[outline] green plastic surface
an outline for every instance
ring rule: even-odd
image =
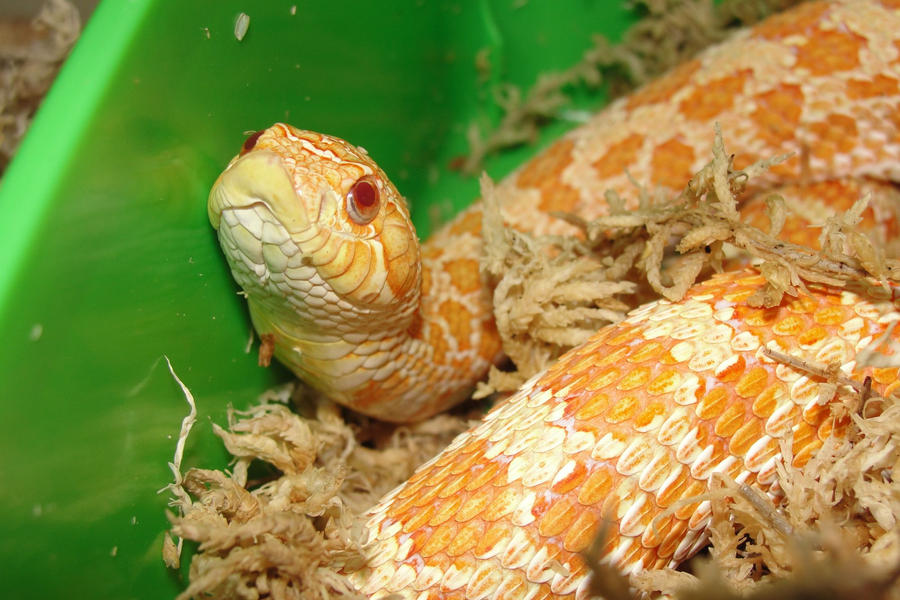
[[[615,35],[629,20],[627,11],[609,0],[360,1],[308,0],[293,2],[107,0],[101,4],[51,92],[0,188],[0,576],[4,598],[170,598],[183,588],[186,571],[169,572],[160,560],[167,496],[156,492],[172,480],[167,466],[187,406],[163,359],[165,354],[198,400],[199,420],[187,446],[184,466],[224,466],[227,457],[210,429],[210,421],[223,422],[227,404],[244,407],[265,389],[290,377],[282,368],[257,368],[255,354],[245,352],[250,325],[206,218],[206,196],[212,181],[241,144],[245,133],[279,120],[341,136],[367,148],[411,202],[420,236],[426,235],[436,213],[445,216],[477,197],[477,181],[450,172],[445,165],[466,150],[464,130],[473,119],[497,116],[490,86],[503,79],[527,86],[541,70],[564,68],[577,60],[595,32]],[[497,178],[535,151],[535,146],[505,153],[486,167]],[[239,43],[233,35],[234,20],[242,10],[251,17],[247,36]],[[487,48],[491,69],[481,75],[474,65],[477,51]],[[550,126],[545,140],[570,124]]]

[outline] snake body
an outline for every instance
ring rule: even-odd
[[[887,331],[900,306],[897,290],[859,282],[840,288],[810,284],[809,291],[769,309],[753,308],[746,301],[763,280],[752,269],[724,273],[694,286],[681,302],[657,301],[636,309],[622,322],[606,327],[528,383],[372,508],[367,525],[373,543],[370,564],[350,575],[365,595],[419,598],[584,598],[588,593],[587,569],[581,557],[604,521],[613,525],[604,558],[626,571],[678,564],[706,542],[709,502],[677,503],[706,491],[715,472],[777,493],[776,470],[783,440],[791,439],[793,465],[804,465],[830,434],[841,435],[850,417],[835,408],[837,396],[820,398],[824,380],[767,357],[766,348],[804,360],[835,365],[855,381],[869,376],[877,393],[889,394],[898,386],[898,369],[857,367],[857,353]],[[491,315],[491,289],[479,271],[481,207],[475,204],[419,248],[401,195],[365,151],[333,137],[277,124],[251,137],[212,188],[209,214],[235,277],[246,293],[255,328],[274,342],[275,355],[311,385],[356,410],[397,422],[423,418],[459,401],[502,353]],[[710,156],[712,123],[717,121],[740,153],[735,166],[792,150],[796,155],[755,181],[756,191],[776,189],[849,206],[864,189],[889,198],[900,175],[900,4],[885,0],[810,2],[741,33],[597,114],[591,121],[563,137],[496,186],[504,218],[513,227],[538,233],[569,233],[571,225],[547,213],[566,210],[590,218],[605,214],[604,190],[614,189],[633,207],[638,197],[628,177],[660,187],[679,190]],[[885,230],[897,229],[893,211],[875,212],[874,219]]]

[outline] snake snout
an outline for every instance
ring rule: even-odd
[[[224,211],[231,209],[243,209],[255,207],[265,208],[288,232],[299,232],[309,227],[310,221],[303,203],[299,199],[292,180],[279,155],[273,152],[256,150],[241,156],[234,160],[215,182],[210,193],[208,203],[208,213],[210,221],[215,229],[219,229]]]

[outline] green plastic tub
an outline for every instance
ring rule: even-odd
[[[208,423],[223,422],[227,405],[245,406],[264,390],[291,377],[283,368],[259,369],[254,352],[246,352],[250,327],[244,304],[231,281],[206,216],[207,189],[249,132],[280,120],[344,137],[367,148],[410,200],[421,237],[427,234],[436,214],[446,215],[477,197],[477,181],[451,173],[445,166],[466,150],[465,128],[473,119],[498,116],[489,89],[500,80],[529,85],[540,71],[570,66],[590,44],[592,32],[621,32],[630,14],[610,0],[359,1],[301,0],[294,2],[107,0],[98,7],[0,186],[0,584],[3,598],[170,598],[183,589],[187,568],[170,573],[160,559],[168,494],[156,493],[172,480],[167,464],[188,405],[166,368],[165,355],[196,397],[200,417],[187,446],[184,466],[224,467],[227,458]],[[532,147],[507,153],[486,166],[498,178],[536,149]],[[235,39],[234,22],[241,11],[251,16],[244,40]],[[477,52],[487,52],[490,70],[476,69]],[[568,125],[560,122],[546,133],[550,137]]]

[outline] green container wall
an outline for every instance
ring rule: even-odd
[[[172,480],[168,468],[180,423],[188,408],[162,357],[167,356],[197,399],[200,418],[187,446],[184,466],[225,466],[227,458],[208,423],[223,422],[227,404],[244,407],[264,389],[291,377],[283,368],[260,369],[245,348],[250,326],[242,300],[236,294],[206,217],[206,191],[248,132],[280,120],[344,137],[367,148],[410,200],[420,235],[426,236],[435,211],[446,215],[477,197],[477,181],[450,173],[444,166],[465,150],[464,126],[480,115],[496,115],[488,88],[474,66],[477,51],[488,48],[492,67],[487,80],[530,84],[538,72],[574,64],[596,31],[615,36],[631,15],[609,0],[355,1],[108,0],[99,6],[0,186],[0,580],[5,598],[170,598],[183,588],[186,571],[168,572],[160,560],[167,496],[156,492]],[[532,147],[510,152],[486,165],[490,174],[499,178],[536,149]],[[242,10],[251,16],[249,31],[241,43],[233,35],[234,20]],[[570,126],[562,122],[550,128],[545,139]]]

